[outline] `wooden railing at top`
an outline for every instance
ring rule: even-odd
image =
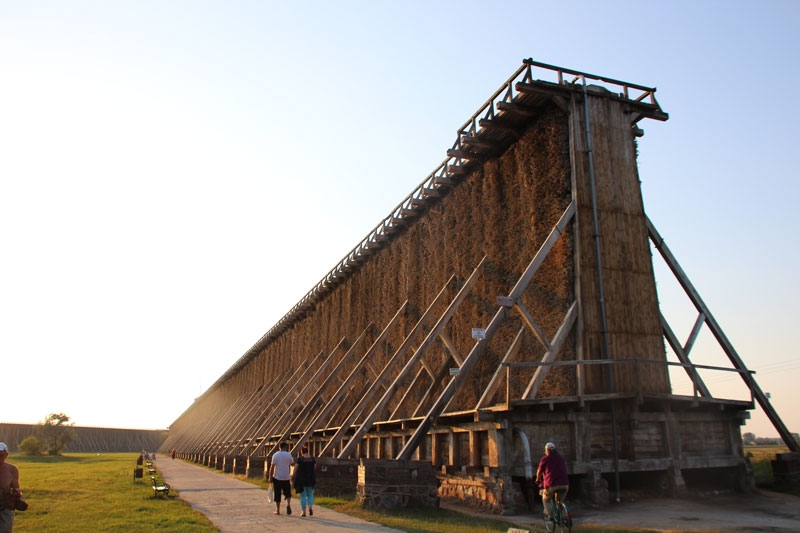
[[[463,175],[470,160],[458,157],[448,157],[431,173],[349,252],[271,328],[205,392],[210,392],[240,369],[265,346],[287,328],[322,297],[349,276],[349,272],[376,250],[382,248],[394,232],[426,209],[426,203],[442,195]],[[555,76],[557,85],[572,85],[580,78],[604,83],[620,89],[619,97],[636,102],[646,102],[658,107],[655,97],[656,89],[538,62],[526,58],[521,67],[500,87],[458,131],[458,136],[453,146],[454,150],[461,148],[463,137],[476,137],[481,131],[479,123],[480,118],[491,119],[501,113],[497,108],[500,102],[511,103],[519,95],[515,84],[547,79],[535,78],[539,74]],[[572,81],[566,81],[566,77],[572,77]]]

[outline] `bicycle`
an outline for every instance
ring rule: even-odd
[[[551,514],[544,513],[544,525],[546,533],[570,533],[572,525],[572,517],[565,503],[560,499],[558,490],[549,501],[551,506]],[[545,489],[541,489],[540,494],[544,496]]]

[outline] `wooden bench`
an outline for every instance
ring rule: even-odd
[[[161,495],[168,496],[170,488],[170,486],[166,483],[159,485],[156,480],[155,476],[151,476],[152,485],[153,491],[153,496],[155,497]]]

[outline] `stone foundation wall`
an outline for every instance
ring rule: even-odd
[[[795,488],[800,487],[800,454],[796,453],[784,453],[776,455],[776,459],[771,462],[773,474],[776,484],[784,488]]]
[[[497,475],[462,475],[441,473],[439,477],[439,496],[445,498],[458,499],[468,506],[481,511],[497,514],[508,514],[528,509],[529,503],[520,483],[513,482],[511,478]]]
[[[356,486],[358,482],[358,468],[359,462],[356,460],[341,460],[328,457],[316,457],[317,467],[317,483],[315,487],[315,494],[322,495],[333,495],[354,494],[356,490]]]
[[[438,508],[439,504],[438,486],[439,482],[434,468],[429,462],[419,461],[407,461],[372,459],[361,459],[358,469],[358,481],[356,492],[357,497],[362,506],[368,509],[393,509],[411,506],[433,507]]]

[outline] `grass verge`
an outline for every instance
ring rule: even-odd
[[[217,528],[201,513],[193,509],[173,492],[167,497],[154,497],[148,475],[134,482],[133,473],[138,453],[93,454],[76,453],[57,457],[44,456],[34,457],[14,453],[6,460],[19,468],[21,486],[26,500],[30,506],[27,511],[15,513],[14,533],[33,532],[84,533],[88,531],[110,531],[143,532],[161,531],[194,533],[217,532]]]

